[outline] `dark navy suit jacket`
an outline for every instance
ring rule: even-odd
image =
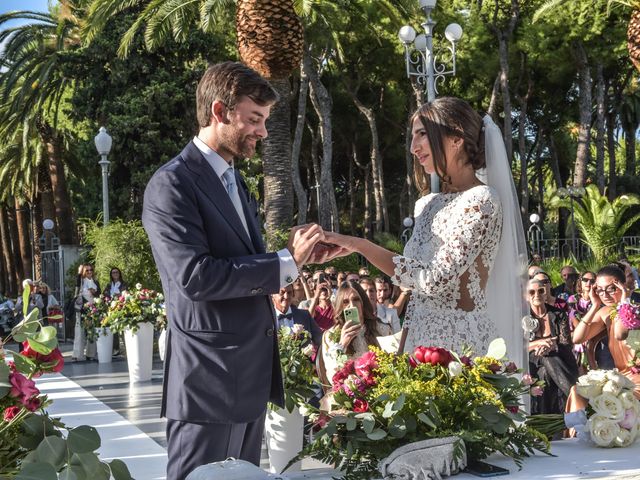
[[[180,154],[162,167],[154,174],[145,190],[142,220],[149,237],[165,295],[168,320],[168,330],[161,415],[178,421],[212,423],[239,423],[255,421],[264,411],[267,401],[283,405],[283,390],[272,306],[269,295],[278,292],[280,285],[280,268],[278,254],[266,253],[260,232],[256,203],[237,171],[236,180],[249,231],[249,238],[221,181],[192,141]]]

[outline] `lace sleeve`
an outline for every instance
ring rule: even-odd
[[[427,263],[403,256],[397,256],[393,258],[395,266],[394,282],[406,288],[416,289],[429,296],[437,296],[447,292],[453,280],[457,279],[471,266],[483,249],[499,241],[502,222],[502,212],[499,202],[489,195],[483,196],[471,196],[467,199],[461,199],[463,202],[456,213],[448,220],[442,246],[438,250],[431,261]]]

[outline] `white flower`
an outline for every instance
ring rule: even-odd
[[[580,377],[579,382],[584,379],[584,383],[595,384],[599,384],[603,385],[608,379],[608,372],[605,370],[590,370],[587,374]]]
[[[305,356],[310,357],[311,357],[314,352],[314,348],[313,344],[310,343],[302,349],[302,352]]]
[[[599,447],[610,447],[613,443],[620,432],[620,428],[617,422],[611,420],[605,417],[596,414],[591,417],[588,422],[591,438]]]
[[[137,290],[141,290],[142,288],[142,284],[140,283],[136,283],[135,287]]]
[[[608,380],[602,388],[602,392],[605,393],[609,393],[617,397],[620,393],[621,392],[621,388],[618,383],[612,380]]]
[[[624,409],[626,410],[634,407],[634,405],[637,401],[635,398],[634,394],[630,391],[623,391],[618,397],[618,398],[621,402]]]
[[[623,419],[625,410],[622,405],[622,402],[616,397],[610,393],[602,393],[602,394],[591,400],[590,403],[593,408],[598,415],[606,417],[617,422]]]
[[[300,324],[294,324],[292,330],[293,335],[297,335],[295,336],[302,334],[305,330],[304,326]]]
[[[284,336],[285,335],[291,335],[291,328],[287,326],[283,326],[279,329],[279,333]]]
[[[461,374],[463,370],[463,367],[461,363],[454,361],[453,361],[449,363],[448,367],[449,373],[451,377],[455,377]]]
[[[23,290],[24,289],[31,288],[31,284],[34,282],[30,279],[24,279],[22,283]]]
[[[581,396],[587,399],[591,399],[601,394],[602,392],[602,384],[597,382],[590,382],[587,376],[581,376],[578,380],[576,387],[577,393]]]
[[[635,388],[635,384],[627,377],[619,373],[617,369],[613,369],[615,370],[608,371],[607,374],[608,379],[621,389],[632,390]]]

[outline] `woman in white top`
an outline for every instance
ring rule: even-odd
[[[45,326],[49,324],[48,317],[52,308],[55,307],[60,307],[59,302],[51,292],[49,286],[41,280],[38,284],[38,292],[42,299],[43,307],[42,311],[43,323]]]
[[[76,298],[80,297],[83,303],[92,303],[96,297],[100,295],[100,288],[98,280],[93,277],[94,270],[92,264],[84,264],[80,267],[76,292]],[[82,325],[82,310],[76,309],[76,314],[74,334],[74,343],[72,360],[82,361],[95,358],[96,352],[96,347],[95,342],[87,343],[85,330]]]
[[[484,354],[490,342],[498,336],[505,338],[510,358],[525,367],[524,337],[519,324],[525,310],[523,291],[524,273],[520,264],[524,265],[526,249],[515,189],[501,134],[489,116],[483,118],[464,101],[456,98],[443,97],[422,106],[413,116],[411,151],[415,157],[416,185],[425,193],[427,189],[427,175],[438,175],[442,182],[442,193],[428,193],[418,200],[415,207],[415,228],[401,256],[363,239],[325,232],[327,241],[363,255],[399,285],[412,290],[414,294],[408,304],[404,326],[406,340],[404,351],[411,352],[418,345],[445,347],[460,352],[464,346],[470,346],[478,354]]]

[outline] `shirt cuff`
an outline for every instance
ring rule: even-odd
[[[279,258],[280,266],[280,287],[282,288],[292,283],[296,280],[299,275],[298,268],[296,263],[288,249],[285,248],[277,252]]]

